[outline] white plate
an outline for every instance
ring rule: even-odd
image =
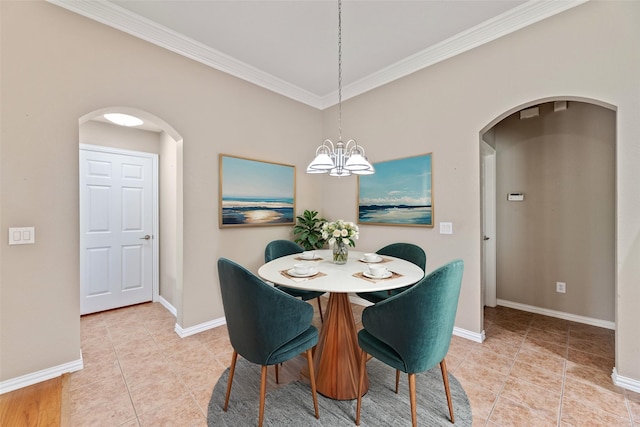
[[[359,260],[366,263],[378,263],[382,261],[384,259],[380,256],[378,256],[375,260],[371,261],[366,260],[364,257]]]
[[[317,273],[318,275],[318,271],[308,273],[304,274],[299,274],[295,272],[295,269],[291,269],[287,271],[287,274],[293,277],[302,278],[311,277],[316,275]]]
[[[384,275],[380,276],[375,276],[371,274],[368,272],[363,272],[363,275],[369,278],[374,279],[385,279],[391,277],[393,273],[391,271],[387,271]]]

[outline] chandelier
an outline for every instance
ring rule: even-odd
[[[313,174],[329,173],[330,176],[336,176],[341,177],[353,174],[362,175],[369,175],[375,173],[375,169],[366,157],[364,148],[353,139],[348,140],[345,144],[342,139],[342,71],[341,16],[341,0],[338,0],[338,141],[334,144],[330,139],[325,139],[321,145],[316,149],[315,157],[312,162],[308,165],[306,172]]]

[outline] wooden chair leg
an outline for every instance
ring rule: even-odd
[[[225,401],[223,409],[226,413],[228,406],[230,395],[232,384],[237,358],[238,353],[234,350],[232,355],[232,359],[228,381],[226,393]]]
[[[445,359],[443,359],[440,363],[441,370],[443,378],[444,386],[446,394],[449,410],[451,423],[455,423],[454,416],[452,401],[450,391],[447,371]]]
[[[276,384],[279,384],[279,369],[278,365],[280,364],[275,364],[275,374]]]
[[[319,414],[317,397],[316,388],[315,375],[313,365],[313,358],[311,349],[308,349],[306,352],[308,364],[310,382],[311,382],[312,395],[313,399],[315,414],[316,419],[319,419]]]
[[[417,427],[417,421],[416,398],[416,377],[415,373],[409,373],[408,376],[409,387],[410,397],[411,412],[412,420],[412,426]]]
[[[259,414],[258,427],[262,427],[264,415],[265,401],[266,392],[267,374],[267,366],[262,364],[261,371],[261,376],[260,395]]]
[[[361,352],[360,362],[359,377],[357,396],[357,401],[356,418],[355,423],[358,427],[360,424],[361,403],[362,399],[362,391],[364,380],[364,375],[366,368],[367,354],[363,349]]]
[[[323,315],[321,301],[320,297],[317,297],[317,300],[321,321],[323,324]]]
[[[396,376],[395,389],[395,393],[398,394],[399,390],[399,384],[400,374],[400,370],[396,370]]]

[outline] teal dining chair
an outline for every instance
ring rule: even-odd
[[[415,244],[407,243],[392,243],[378,250],[376,253],[380,255],[387,255],[403,259],[419,266],[424,272],[426,268],[426,255],[423,249]],[[392,296],[399,294],[412,287],[413,285],[408,286],[392,290],[388,290],[369,292],[361,292],[357,293],[358,296],[366,300],[375,304],[380,302]]]
[[[275,240],[268,243],[265,249],[264,259],[265,263],[277,258],[298,253],[302,253],[303,249],[299,245],[292,241],[286,240]],[[325,292],[300,290],[276,284],[275,287],[297,298],[301,298],[304,302],[316,298],[318,306],[321,322],[323,322],[323,317],[322,306],[320,298]]]
[[[451,423],[455,422],[445,359],[451,340],[458,303],[464,266],[462,260],[455,260],[435,270],[404,292],[364,309],[362,316],[363,329],[358,333],[358,343],[361,349],[356,417],[356,425],[359,425],[361,407],[363,382],[367,359],[369,355],[396,369],[396,393],[398,393],[400,371],[407,373],[409,387],[412,422],[413,427],[417,426],[416,403],[416,373],[425,372],[439,364],[441,369],[448,406]]]
[[[315,378],[311,350],[318,342],[318,331],[311,323],[314,311],[310,305],[272,287],[243,267],[225,258],[220,258],[217,263],[220,286],[225,317],[230,341],[233,348],[232,358],[223,410],[227,412],[238,353],[249,362],[261,365],[261,378],[259,416],[258,425],[262,426],[264,415],[267,375],[267,367],[275,364],[277,381],[278,364],[291,359],[299,354],[306,353],[313,401],[316,418],[319,418]]]

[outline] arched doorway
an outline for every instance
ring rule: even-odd
[[[616,110],[614,106],[594,100],[576,97],[556,97],[537,100],[510,109],[489,123],[480,133],[480,145],[490,146],[491,150],[481,149],[481,171],[487,167],[487,157],[495,161],[496,201],[484,198],[485,191],[481,191],[482,212],[494,211],[496,220],[494,241],[495,248],[497,295],[485,295],[481,302],[495,297],[500,305],[611,329],[615,329],[615,278]],[[492,266],[485,264],[492,259],[491,247],[483,243],[483,279]],[[483,285],[483,291],[492,287]]]
[[[131,151],[158,156],[158,180],[157,187],[159,191],[157,237],[157,252],[158,266],[156,275],[157,285],[153,298],[161,303],[177,317],[181,315],[182,281],[182,185],[182,138],[174,128],[158,117],[146,111],[127,107],[109,107],[93,111],[79,118],[79,142],[97,147],[106,147],[111,150]],[[106,113],[122,113],[141,118],[144,124],[134,130],[109,123],[103,118]]]

